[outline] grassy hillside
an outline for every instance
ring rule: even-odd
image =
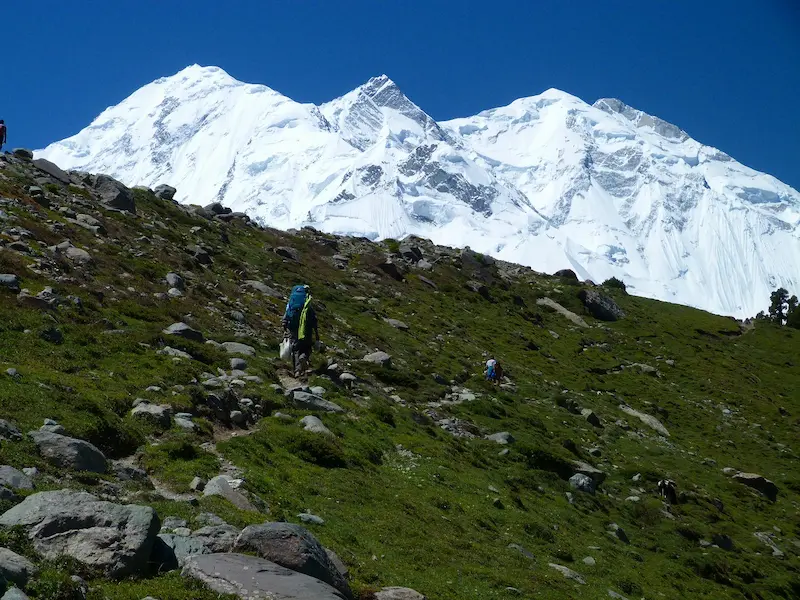
[[[77,486],[119,501],[155,506],[161,518],[213,512],[238,527],[267,520],[296,521],[307,509],[326,521],[308,528],[349,566],[352,588],[365,599],[376,589],[394,584],[414,588],[433,600],[607,597],[609,589],[627,598],[795,598],[800,596],[800,474],[795,447],[800,424],[800,332],[758,322],[754,327],[685,307],[628,296],[619,288],[597,287],[626,313],[615,323],[594,320],[578,297],[583,284],[418,240],[402,243],[338,238],[310,230],[289,233],[255,227],[240,217],[217,217],[161,199],[145,189],[135,191],[136,215],[107,210],[80,177],[68,185],[46,176],[24,160],[6,157],[0,168],[0,273],[15,274],[33,296],[49,285],[63,302],[49,309],[31,307],[0,287],[0,417],[18,425],[24,439],[0,443],[0,464],[38,468],[37,490]],[[277,359],[282,310],[290,286],[302,282],[311,285],[327,350],[314,355],[309,382],[346,412],[319,415],[334,437],[304,431],[298,421],[305,415],[274,385],[291,385],[287,366]],[[109,583],[66,561],[46,565],[28,591],[32,598],[73,598],[69,574],[88,576],[92,599],[215,598],[172,573]],[[69,435],[91,441],[108,456],[143,467],[155,484],[118,481],[115,476],[65,472],[45,461],[25,434],[48,418],[60,422]],[[207,375],[231,369],[224,349],[163,334],[165,327],[182,320],[217,342],[238,341],[257,348],[246,372],[261,379],[231,386],[228,394],[253,400],[256,409],[249,425],[235,426],[209,404]],[[190,480],[215,476],[225,467],[240,469],[245,488],[269,506],[259,512],[238,510],[222,499],[191,495]],[[129,413],[137,397],[195,415],[193,433],[136,419]],[[570,488],[575,459],[591,464],[606,475],[594,495]],[[762,474],[780,489],[775,502],[723,472],[724,467]],[[491,355],[502,362],[509,381],[499,389],[482,380],[482,366]],[[680,502],[669,506],[658,496],[656,484],[662,477],[676,481]],[[87,263],[47,249],[67,239],[90,254]],[[656,418],[670,434],[663,435],[620,408],[624,405]],[[6,530],[0,540],[20,553],[36,556],[21,536]],[[165,276],[173,271],[187,282],[182,297],[169,297]],[[377,349],[391,354],[391,366],[377,366],[360,359]],[[76,223],[77,212],[97,218],[104,231],[96,233]],[[506,430],[516,440],[505,447],[484,436]],[[547,297],[581,318],[572,320],[539,301]],[[175,359],[157,352],[166,345],[189,353],[192,359]],[[584,583],[564,577],[550,562],[574,570]],[[338,382],[341,371],[359,378],[351,388]],[[593,410],[602,426],[591,425],[579,409]],[[759,538],[757,532],[769,533],[781,556]],[[417,247],[428,264],[409,259],[411,245]],[[609,531],[613,523],[625,530],[629,544]],[[386,319],[400,320],[408,329],[393,327]]]

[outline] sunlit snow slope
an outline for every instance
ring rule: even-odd
[[[86,130],[35,153],[67,168],[108,173],[130,185],[174,184],[182,203],[207,204],[216,200],[276,228],[310,225],[326,231],[380,238],[416,234],[446,245],[465,246],[547,272],[570,267],[582,278],[600,281],[615,276],[625,281],[633,293],[696,306],[722,314],[750,317],[765,307],[770,292],[779,285],[800,293],[799,193],[772,177],[747,168],[720,151],[698,143],[677,127],[608,98],[591,105],[556,89],[469,117],[439,124],[408,99],[388,77],[377,77],[342,97],[320,106],[298,103],[266,87],[238,82],[218,68],[194,66],[145,86],[118,105],[105,110]]]

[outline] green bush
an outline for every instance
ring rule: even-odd
[[[619,279],[615,277],[611,277],[602,283],[603,288],[604,287],[618,289],[626,293],[626,286],[624,282]]]

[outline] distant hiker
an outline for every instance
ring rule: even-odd
[[[486,379],[492,383],[499,385],[502,378],[503,374],[502,368],[498,362],[498,361],[492,358],[487,361],[485,373]]]
[[[677,504],[677,486],[675,482],[671,480],[666,479],[662,480],[659,480],[657,484],[660,496],[666,500],[670,504]]]
[[[295,285],[291,292],[282,321],[285,329],[292,343],[293,350],[292,354],[294,371],[296,376],[303,375],[308,367],[309,361],[314,345],[312,339],[312,333],[316,338],[316,342],[319,343],[318,323],[316,314],[312,304],[312,298],[309,285]]]
[[[0,150],[2,150],[3,145],[5,145],[7,141],[7,128],[5,124],[3,119],[0,119]]]

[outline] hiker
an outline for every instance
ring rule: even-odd
[[[487,380],[494,384],[499,385],[502,378],[503,374],[502,368],[498,362],[498,361],[492,358],[487,361],[486,366],[485,375]]]
[[[3,119],[0,119],[0,150],[2,150],[3,145],[5,145],[7,141],[7,128],[5,124]]]
[[[309,285],[295,285],[291,292],[282,321],[285,330],[292,343],[292,349],[293,369],[296,377],[304,374],[308,367],[309,361],[314,345],[312,341],[312,332],[315,336],[318,345],[320,341],[316,314],[312,305],[312,298]]]

